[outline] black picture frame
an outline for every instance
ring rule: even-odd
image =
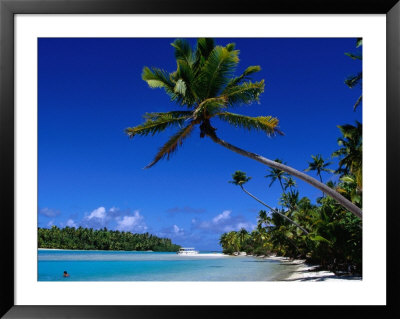
[[[260,1],[248,0],[244,2],[228,1],[146,0],[0,0],[0,64],[0,182],[2,186],[1,197],[2,208],[1,212],[2,230],[0,234],[2,246],[0,268],[1,305],[0,314],[6,318],[130,318],[203,317],[214,315],[220,317],[235,315],[247,317],[259,312],[270,315],[306,317],[317,314],[327,316],[347,318],[366,315],[388,318],[399,316],[398,295],[395,289],[400,285],[395,263],[399,256],[397,227],[399,220],[395,198],[397,190],[396,183],[399,178],[398,165],[400,161],[398,142],[400,130],[400,89],[399,73],[400,41],[400,3],[396,0],[274,0]],[[385,14],[387,23],[387,119],[387,155],[386,165],[387,173],[387,233],[387,306],[242,306],[238,307],[226,306],[30,306],[15,305],[14,300],[14,155],[14,14],[52,14],[224,14]],[[376,106],[377,113],[384,106]]]

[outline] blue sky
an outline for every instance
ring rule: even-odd
[[[173,128],[157,136],[127,138],[123,129],[142,123],[142,115],[146,112],[159,112],[179,109],[162,90],[149,88],[141,78],[143,66],[156,66],[171,72],[175,70],[173,48],[169,45],[175,39],[163,38],[120,38],[106,39],[40,38],[39,43],[39,57],[38,76],[39,83],[38,178],[38,227],[77,226],[116,229],[135,232],[147,232],[172,239],[174,243],[204,250],[220,250],[218,239],[222,233],[244,227],[250,231],[256,223],[258,211],[264,208],[229,182],[235,170],[245,171],[252,179],[247,185],[247,189],[272,206],[277,206],[281,192],[277,182],[269,188],[269,182],[264,176],[268,174],[268,167],[223,148],[206,138],[201,139],[197,130],[170,159],[161,161],[150,169],[143,169],[153,158],[158,149],[174,132]],[[214,121],[219,137],[233,144],[271,159],[280,158],[296,169],[305,170],[313,154],[322,154],[326,159],[337,149],[338,125],[362,120],[362,107],[353,113],[353,105],[360,94],[360,88],[349,89],[343,82],[346,77],[361,70],[361,62],[350,59],[344,53],[357,51],[354,38],[264,39],[240,38],[236,39],[216,39],[217,44],[225,45],[234,41],[240,52],[238,74],[250,65],[260,65],[263,70],[254,76],[254,80],[266,79],[266,87],[259,104],[237,107],[234,112],[252,116],[271,115],[279,118],[284,136],[269,138],[265,134],[237,129],[218,121]],[[314,201],[321,193],[304,182],[296,180],[301,196],[307,196]],[[337,178],[325,173],[324,181]],[[337,159],[333,159],[332,168],[336,168]],[[188,39],[194,45],[196,39]]]

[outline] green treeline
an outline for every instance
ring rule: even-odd
[[[271,169],[266,177],[271,181],[270,187],[275,181],[283,191],[279,202],[267,204],[250,193],[243,185],[251,180],[244,172],[236,171],[233,175],[232,183],[238,186],[248,195],[269,209],[259,211],[258,217],[257,228],[250,233],[243,228],[238,231],[233,231],[222,234],[220,240],[224,253],[233,254],[240,251],[255,255],[274,255],[305,259],[309,262],[321,265],[324,269],[361,274],[362,270],[362,220],[347,211],[332,198],[323,194],[317,200],[316,204],[311,203],[310,199],[306,197],[301,197],[295,181],[286,173],[278,169]],[[314,156],[305,171],[314,171],[322,182],[322,172],[326,175],[333,173],[339,175],[339,180],[336,184],[329,180],[326,185],[340,193],[359,207],[362,208],[362,125],[357,122],[356,126],[350,125],[339,126],[342,135],[338,140],[339,149],[331,155],[339,158],[339,164],[335,171],[327,168],[332,163],[326,162],[320,155]]]
[[[53,225],[50,229],[42,228],[38,228],[38,248],[70,249],[85,250],[115,250],[138,251],[144,251],[148,250],[170,252],[178,251],[180,246],[172,243],[170,239],[157,237],[148,233],[136,234],[129,232],[112,231],[105,228],[99,230],[95,230],[91,228],[85,228],[81,227],[77,228],[72,227],[59,228]]]

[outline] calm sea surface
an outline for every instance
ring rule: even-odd
[[[38,250],[38,281],[45,281],[263,281],[282,280],[297,268],[293,265],[284,265],[277,261],[268,260],[255,257],[240,256],[234,257],[219,254],[201,253],[196,256],[180,256],[175,253],[145,252],[105,251],[44,250]],[[66,278],[62,276],[65,269],[71,276]]]

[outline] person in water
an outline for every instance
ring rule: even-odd
[[[63,276],[64,277],[69,277],[70,275],[66,272],[68,271],[64,271]]]

